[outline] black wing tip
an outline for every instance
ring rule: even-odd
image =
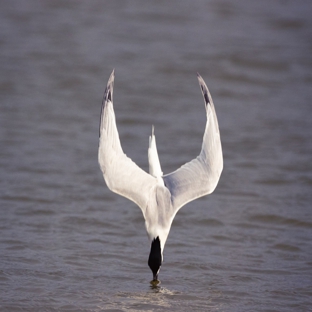
[[[104,93],[103,104],[108,101],[113,101],[113,90],[115,74],[115,70],[114,68],[108,80],[108,82]]]
[[[204,98],[205,104],[206,106],[211,103],[208,89],[203,79],[199,73],[197,71],[197,75],[200,87]]]
[[[110,79],[115,77],[115,69],[114,67],[110,76],[110,78],[109,81]]]
[[[113,90],[115,74],[115,70],[114,68],[108,80],[107,85],[104,92],[103,101],[102,99],[101,114],[99,130],[99,138],[101,135],[101,128],[104,111],[105,106],[108,101],[113,102]]]
[[[207,92],[203,92],[203,94],[205,102],[206,105],[210,104],[210,102]]]
[[[114,80],[115,76],[115,70],[114,68],[108,80],[107,87],[107,88],[112,87],[113,87]]]

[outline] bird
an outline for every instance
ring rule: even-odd
[[[117,128],[113,102],[113,94],[115,74],[114,69],[109,78],[104,94],[101,109],[99,132],[98,162],[107,186],[111,191],[131,200],[142,210],[145,222],[145,226],[151,246],[148,261],[148,265],[152,272],[154,282],[158,282],[158,276],[163,260],[164,247],[173,221],[176,214],[182,206],[198,198],[213,193],[218,183],[223,167],[223,157],[219,127],[216,113],[211,95],[202,77],[197,72],[197,77],[204,100],[207,119],[200,154],[194,159],[183,165],[178,169],[168,174],[163,175],[156,146],[156,140],[153,126],[149,141],[148,153],[149,173],[142,169],[123,152]]]

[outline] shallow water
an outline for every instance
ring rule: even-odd
[[[0,310],[5,311],[165,311],[309,311],[312,301],[312,192],[311,139],[312,53],[311,20],[312,6],[309,1],[185,1],[177,3],[160,1],[155,4],[138,1],[127,2],[117,1],[2,1],[0,13],[1,76],[0,81]],[[203,76],[212,94],[218,115],[224,153],[224,169],[218,187],[212,195],[190,203],[178,213],[173,223],[164,254],[164,262],[159,275],[161,285],[151,289],[149,282],[153,277],[147,265],[149,247],[141,211],[132,203],[110,192],[105,185],[97,163],[98,127],[101,101],[107,79],[114,67],[116,71],[114,98],[118,126],[124,151],[146,171],[148,138],[154,123],[162,169],[166,174],[199,154],[205,121],[203,101],[196,77],[197,70]]]

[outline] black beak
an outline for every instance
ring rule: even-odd
[[[151,249],[148,261],[148,264],[153,274],[153,281],[157,281],[158,277],[158,273],[162,262],[161,247],[159,237],[158,237],[152,241],[151,245]]]

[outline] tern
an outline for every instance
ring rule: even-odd
[[[145,172],[130,159],[123,151],[119,138],[113,104],[114,69],[109,78],[104,94],[101,111],[99,135],[98,161],[107,186],[111,191],[127,198],[139,206],[144,216],[146,229],[151,245],[148,264],[153,274],[153,281],[158,282],[158,274],[163,261],[163,251],[174,217],[180,208],[189,202],[205,195],[212,193],[216,189],[223,167],[223,158],[219,128],[216,113],[211,95],[202,77],[197,74],[200,87],[203,95],[207,120],[200,154],[196,158],[185,164],[175,171],[169,174],[163,175],[157,151],[154,127],[152,127],[152,133],[149,137],[148,159],[149,165],[149,173]]]

